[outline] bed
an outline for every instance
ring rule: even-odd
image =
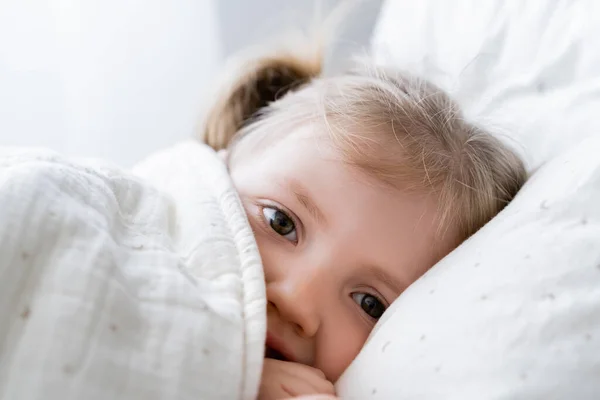
[[[484,125],[522,152],[532,176],[512,203],[503,212],[406,290],[378,323],[360,354],[335,385],[341,399],[600,399],[600,117],[600,3],[593,0],[480,1],[476,0],[389,0],[384,3],[371,45],[376,62],[420,73],[452,93],[464,105],[467,117]],[[264,351],[266,301],[260,258],[240,202],[217,155],[192,140],[157,153],[126,172],[101,162],[68,160],[48,151],[3,149],[0,153],[0,400],[65,399],[254,399],[257,393]]]

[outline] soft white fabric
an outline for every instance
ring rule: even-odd
[[[140,164],[133,175],[94,162],[72,163],[46,151],[0,150],[0,400],[67,399],[105,400],[110,399],[255,399],[264,355],[265,317],[264,280],[258,251],[241,205],[222,162],[211,149],[191,141],[162,152]]]
[[[600,136],[577,147],[567,155],[552,162],[537,173],[505,211],[408,289],[387,312],[363,351],[338,382],[338,391],[342,398],[405,399],[600,399],[600,209]]]
[[[600,399],[600,156],[600,70],[600,3],[593,0],[562,1],[390,0],[385,4],[374,40],[374,55],[381,64],[399,67],[421,74],[453,93],[465,108],[468,117],[499,128],[504,137],[523,150],[530,167],[538,170],[517,197],[502,213],[401,295],[377,326],[364,349],[336,385],[342,398],[352,399]]]
[[[468,117],[485,123],[486,127],[493,127],[523,150],[532,169],[578,143],[583,139],[600,131],[600,118],[595,117],[600,104],[600,2],[593,0],[529,0],[525,1],[479,0],[390,0],[384,3],[373,40],[373,54],[378,63],[403,68],[426,77],[451,93],[466,111]]]

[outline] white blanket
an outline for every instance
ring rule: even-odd
[[[109,399],[255,399],[262,367],[266,319],[263,275],[258,251],[236,192],[231,185],[225,167],[212,150],[191,141],[155,155],[137,167],[132,174],[91,162],[73,163],[45,151],[0,149],[0,400],[62,399],[104,400]]]

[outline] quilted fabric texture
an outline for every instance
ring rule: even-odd
[[[55,399],[254,399],[257,393],[264,351],[265,319],[264,281],[258,251],[241,205],[222,162],[211,149],[191,141],[159,153],[138,166],[134,175],[93,162],[74,163],[48,152],[11,150],[0,151],[0,370],[0,399],[12,400]]]
[[[600,4],[594,1],[536,1],[520,2],[460,0],[450,2],[434,0],[413,1],[395,0],[385,3],[373,44],[377,61],[422,74],[449,91],[464,105],[468,117],[497,129],[501,135],[522,150],[530,167],[537,170],[515,200],[496,218],[413,285],[393,304],[373,333],[363,351],[337,383],[342,399],[600,399],[600,206],[600,123],[595,113],[600,107]]]

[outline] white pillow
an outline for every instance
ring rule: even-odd
[[[378,63],[404,68],[423,75],[451,93],[465,109],[468,117],[496,127],[506,136],[515,140],[525,152],[528,163],[533,169],[585,137],[600,131],[600,119],[595,116],[600,107],[600,2],[593,0],[530,0],[524,1],[480,0],[393,0],[384,3],[373,40],[373,53]]]
[[[338,392],[342,399],[576,399],[600,399],[600,156],[600,135],[577,146],[568,154],[549,163],[532,178],[517,197],[500,215],[408,289],[389,309],[359,356],[338,382]]]
[[[507,135],[521,145],[532,168],[542,165],[512,203],[501,214],[403,293],[376,327],[364,349],[337,383],[338,394],[345,399],[600,399],[600,155],[600,119],[594,114],[600,107],[600,1],[540,1],[396,0],[385,3],[374,41],[374,54],[380,63],[398,66],[424,75],[451,92],[462,103],[470,117],[501,125]]]

